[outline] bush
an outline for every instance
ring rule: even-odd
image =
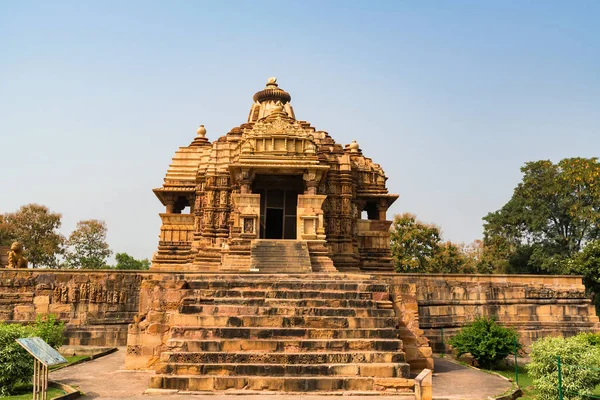
[[[509,355],[514,353],[514,341],[517,334],[514,329],[506,328],[497,324],[494,318],[482,317],[478,317],[475,321],[461,329],[458,334],[453,337],[449,340],[449,344],[458,352],[457,357],[469,352],[479,365],[491,368],[493,364]],[[521,349],[521,345],[517,340],[517,351]]]
[[[10,324],[0,323],[0,396],[4,396],[10,394],[13,390],[14,386],[19,383],[28,383],[33,375],[33,357],[15,341],[19,338],[39,336],[51,345],[52,347],[57,348],[62,344],[64,327],[63,323],[57,321],[55,315],[51,315],[44,319],[39,316],[33,325],[27,326],[16,324]]]
[[[27,351],[20,346],[15,340],[19,338],[34,336],[34,329],[30,326],[24,326],[16,324],[0,324],[0,395],[4,396],[10,394],[13,388],[16,383],[28,381],[33,374],[33,363],[32,358]]]
[[[599,335],[583,333],[569,338],[553,337],[542,338],[532,344],[531,362],[528,366],[528,373],[533,379],[534,385],[538,391],[540,400],[558,399],[558,377],[557,356],[561,356],[561,366],[563,393],[565,399],[582,399],[593,392],[595,386],[600,383],[600,339]]]
[[[40,337],[47,343],[54,348],[57,349],[63,344],[64,332],[64,322],[58,321],[56,315],[50,314],[43,318],[39,314],[34,325],[35,335]]]

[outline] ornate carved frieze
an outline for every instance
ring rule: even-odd
[[[52,303],[98,303],[121,304],[125,304],[127,301],[127,293],[123,290],[108,290],[99,283],[83,283],[78,285],[72,284],[65,285],[63,284],[57,285],[52,292]]]

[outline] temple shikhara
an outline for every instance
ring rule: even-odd
[[[307,122],[296,119],[290,94],[280,88],[275,78],[270,78],[264,89],[254,94],[247,121],[211,143],[206,136],[206,129],[201,124],[194,139],[187,147],[179,147],[167,172],[163,186],[153,191],[165,207],[165,212],[161,214],[162,223],[158,250],[152,259],[152,269],[210,272],[242,271],[271,272],[284,270],[288,272],[322,272],[393,271],[389,245],[389,228],[391,221],[386,220],[386,211],[399,196],[387,192],[385,174],[380,165],[363,155],[356,141],[344,146],[339,144],[326,132],[315,129]],[[277,263],[271,263],[269,256],[277,256]]]

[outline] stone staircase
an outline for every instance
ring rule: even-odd
[[[186,293],[177,310],[169,313],[168,322],[170,328],[163,352],[154,366],[157,373],[151,380],[151,388],[196,392],[258,393],[271,392],[370,394],[391,394],[413,400],[415,380],[409,378],[409,370],[398,334],[397,321],[388,298],[388,284],[360,275],[337,274],[293,275],[258,275],[217,277],[195,281],[186,281]]]
[[[261,273],[307,273],[312,272],[310,255],[307,242],[298,240],[275,240],[262,239],[253,241],[251,251],[251,268]]]

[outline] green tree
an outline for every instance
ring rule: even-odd
[[[426,272],[439,273],[473,273],[477,272],[477,260],[470,254],[466,252],[466,246],[462,245],[458,245],[448,241],[446,242],[440,243],[434,253],[433,257],[430,262]]]
[[[514,354],[514,342],[517,334],[514,329],[504,327],[497,324],[494,318],[484,317],[478,317],[471,323],[462,328],[458,333],[449,340],[449,344],[456,350],[458,357],[469,352],[475,361],[476,360],[479,366],[484,367],[491,368],[496,362],[505,358],[510,354]],[[521,345],[517,340],[517,351],[521,349]]]
[[[58,266],[58,256],[64,253],[63,247],[65,239],[58,231],[61,225],[62,214],[51,212],[46,206],[35,204],[29,204],[21,207],[17,212],[4,214],[0,226],[0,237],[4,243],[18,241],[22,243],[30,265],[34,268],[42,266],[53,268]]]
[[[108,268],[106,261],[112,252],[106,242],[107,228],[104,221],[96,220],[85,220],[77,223],[76,229],[71,234],[67,242],[68,249],[66,257],[66,266],[70,268],[93,269],[97,269]]]
[[[597,308],[600,308],[600,279],[600,239],[587,244],[584,249],[569,260],[568,265],[568,272],[583,275],[583,282],[586,287],[587,291],[593,295],[593,301]]]
[[[484,219],[484,245],[490,248],[498,258],[497,263],[505,262],[507,272],[552,273],[564,273],[565,260],[578,252],[586,243],[600,238],[600,163],[597,158],[566,158],[555,164],[547,160],[526,163],[522,169],[523,175],[522,180],[515,189],[512,198],[499,210],[488,214]]]
[[[150,266],[150,262],[148,259],[138,260],[131,256],[126,253],[118,253],[114,256],[117,262],[115,268],[121,270],[148,270]]]
[[[439,227],[419,221],[414,214],[407,213],[395,216],[391,231],[391,249],[397,272],[420,273],[470,273],[477,272],[481,250],[480,240],[468,245],[449,242],[442,242],[441,233]]]
[[[15,236],[12,227],[6,220],[6,216],[0,213],[0,246],[10,246]]]
[[[441,241],[440,229],[434,225],[424,223],[418,220],[414,214],[406,213],[394,216],[391,232],[391,252],[398,272],[426,272],[428,269]]]

